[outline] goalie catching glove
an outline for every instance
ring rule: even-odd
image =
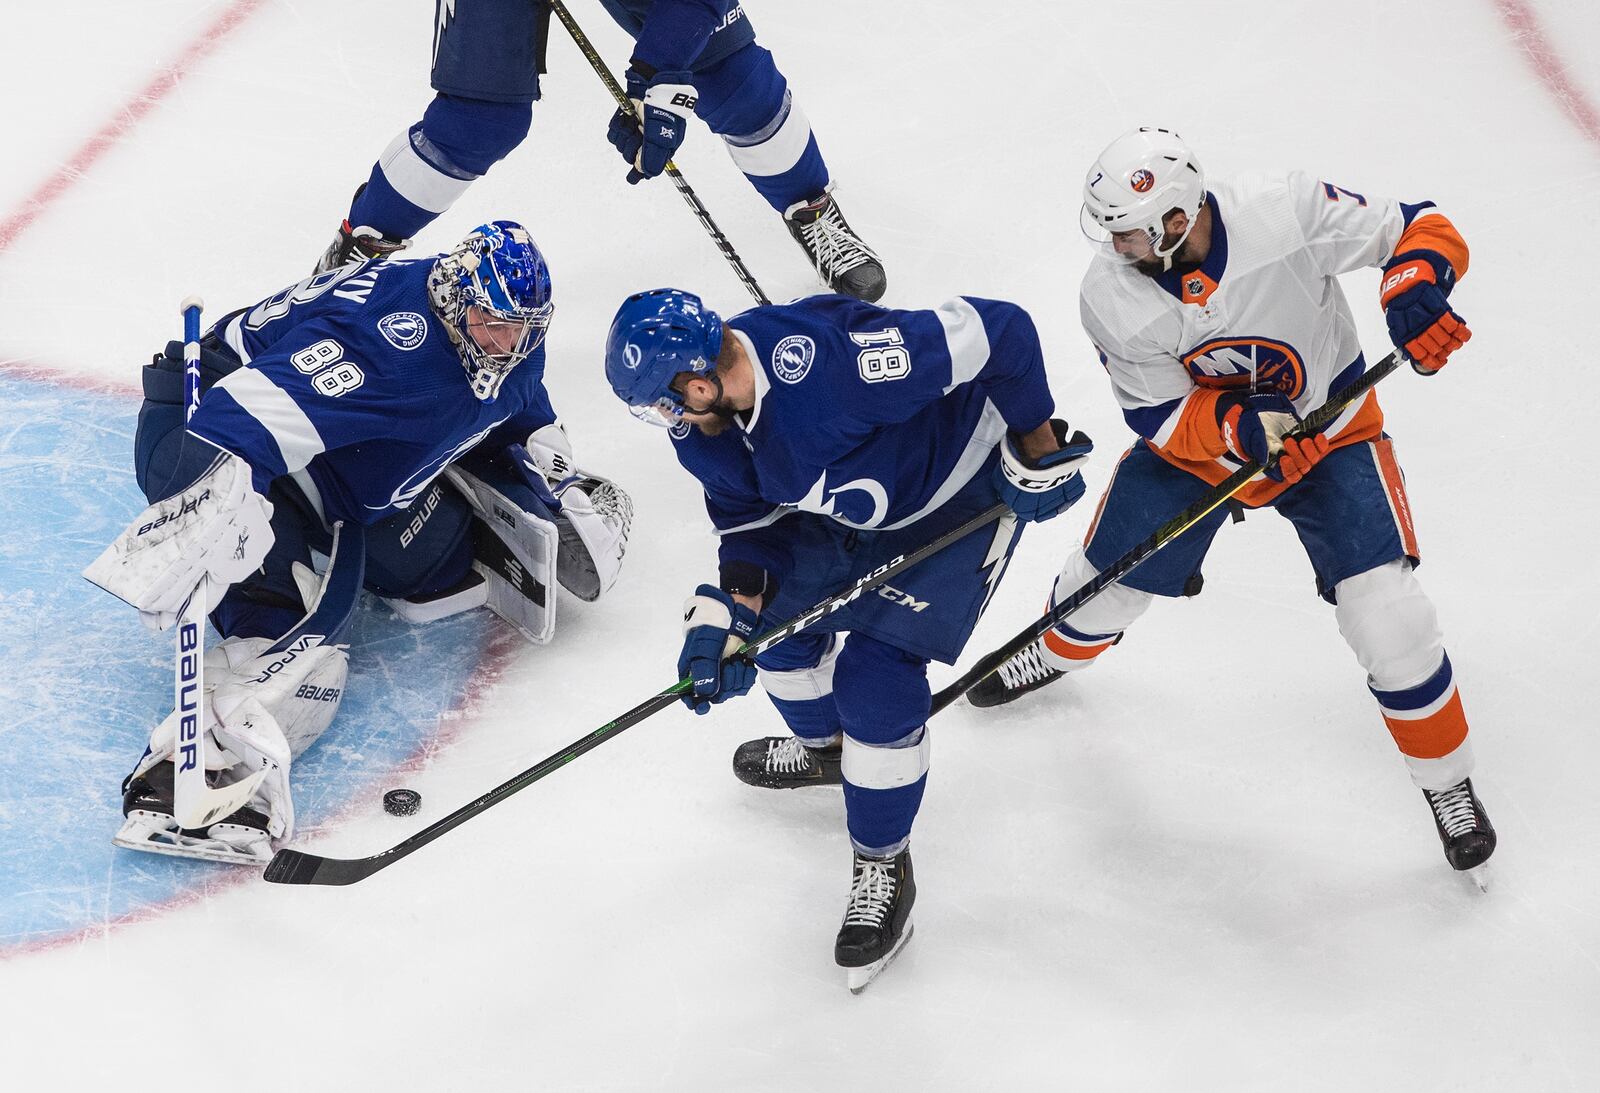
[[[193,484],[144,510],[84,572],[85,578],[136,608],[148,629],[164,630],[172,626],[191,595],[200,594],[206,613],[215,608],[229,587],[260,567],[275,539],[270,524],[274,506],[253,489],[251,468],[239,457],[219,449],[217,458]]]
[[[531,433],[523,449],[512,445],[507,452],[536,486],[549,490],[560,537],[557,577],[562,586],[581,599],[593,602],[612,587],[619,576],[633,517],[632,498],[614,481],[578,468],[573,462],[571,443],[561,424],[551,423]]]

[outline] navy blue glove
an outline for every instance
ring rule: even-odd
[[[1303,439],[1286,435],[1298,427],[1301,420],[1291,401],[1281,391],[1225,396],[1218,401],[1218,421],[1224,444],[1235,457],[1245,462],[1267,464],[1274,454],[1282,453],[1280,461],[1265,472],[1274,481],[1297,482],[1331,450],[1327,437],[1319,432]]]
[[[747,693],[756,681],[755,664],[748,658],[731,656],[753,633],[758,620],[757,612],[736,602],[730,594],[714,586],[702,584],[685,604],[684,641],[678,664],[679,677],[692,680],[691,690],[682,696],[683,702],[699,714],[707,714],[712,704]]]
[[[1068,424],[1058,419],[1051,419],[1049,423],[1061,449],[1030,461],[1021,454],[1015,434],[1008,433],[1002,443],[1001,460],[995,471],[995,485],[1002,499],[1024,523],[1047,520],[1059,514],[1083,497],[1086,489],[1080,471],[1093,447],[1092,441],[1081,431],[1068,435]]]
[[[1407,353],[1416,372],[1427,377],[1443,367],[1451,353],[1462,347],[1472,334],[1460,316],[1451,309],[1447,297],[1454,275],[1448,264],[1438,268],[1426,257],[1412,256],[1394,261],[1386,268],[1381,290],[1381,300],[1393,345]],[[1443,288],[1439,280],[1441,268],[1444,276]]]
[[[663,171],[684,140],[687,121],[697,102],[697,91],[691,84],[692,74],[687,71],[662,71],[648,77],[631,68],[626,72],[627,94],[634,109],[613,114],[608,130],[608,139],[632,165],[627,177],[628,184],[636,184],[642,179],[655,177]]]

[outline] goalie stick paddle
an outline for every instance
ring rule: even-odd
[[[771,303],[730,242],[717,225],[704,205],[673,162],[669,160],[665,169],[678,191],[740,280],[760,306]],[[565,27],[574,41],[601,79],[623,113],[633,116],[633,107],[626,93],[561,0],[549,0],[549,7]]]
[[[1229,499],[1260,472],[1276,465],[1280,456],[1273,456],[1267,464],[1247,463],[1183,511],[1160,526],[1146,538],[1002,646],[980,659],[965,673],[934,695],[929,717],[941,711],[1085,603],[1122,578]],[[1307,416],[1289,436],[1305,436],[1324,429],[1360,397],[1395,370],[1405,358],[1398,349],[1373,366]]]
[[[278,850],[262,875],[268,882],[297,885],[346,885],[358,882],[410,854],[636,724],[671,705],[690,688],[690,680],[682,679],[573,743],[385,851],[364,858],[350,859],[329,858],[288,848]],[[865,593],[980,528],[1011,514],[1008,506],[999,502],[911,553],[895,557],[807,611],[743,644],[736,654],[752,658],[851,603]]]

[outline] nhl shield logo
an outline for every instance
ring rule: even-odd
[[[387,315],[378,322],[378,329],[386,340],[399,350],[406,351],[414,350],[423,344],[427,336],[428,328],[426,321],[422,315],[412,312],[398,312]]]
[[[1155,181],[1154,176],[1149,170],[1141,168],[1132,173],[1130,177],[1130,186],[1136,193],[1144,193],[1150,191]]]
[[[816,346],[810,337],[803,335],[791,335],[783,339],[774,347],[771,357],[772,369],[777,378],[788,384],[795,384],[804,379],[813,363]]]

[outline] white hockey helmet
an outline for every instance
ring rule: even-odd
[[[1203,171],[1181,136],[1170,130],[1143,126],[1116,139],[1100,155],[1085,177],[1080,224],[1086,236],[1113,259],[1128,263],[1150,257],[1161,258],[1167,267],[1193,226],[1207,195]],[[1187,213],[1189,226],[1177,240],[1163,248],[1163,218],[1175,208]],[[1117,247],[1112,236],[1138,232],[1148,244],[1148,252]]]

